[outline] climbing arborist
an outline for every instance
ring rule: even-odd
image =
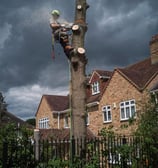
[[[60,16],[60,12],[57,10],[53,10],[51,14],[52,14],[52,17],[50,21],[50,27],[51,25],[53,35],[54,41],[60,42],[60,43],[64,49],[65,54],[69,57],[70,56],[70,52],[74,49],[73,48],[70,44],[69,39],[70,34],[69,33],[71,29],[72,25],[71,23],[60,23],[58,20]]]

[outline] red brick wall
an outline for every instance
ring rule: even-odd
[[[139,114],[140,109],[140,105],[149,95],[148,96],[148,91],[158,80],[158,75],[149,83],[147,87],[143,92],[139,92],[138,89],[127,80],[123,77],[121,75],[119,72],[115,71],[115,72],[112,77],[110,82],[107,87],[100,101],[98,108],[97,110],[97,107],[90,108],[88,109],[89,115],[89,123],[88,127],[97,135],[99,130],[104,127],[113,127],[113,131],[114,131],[119,134],[131,134],[137,127],[137,122],[134,124],[130,126],[129,125],[128,121],[120,121],[120,108],[119,103],[123,101],[127,101],[133,99],[135,99],[136,103],[136,109]],[[57,114],[53,115],[45,99],[42,99],[40,106],[37,113],[36,118],[37,123],[36,124],[36,128],[38,128],[38,121],[40,118],[49,117],[50,123],[50,127],[53,128],[58,128],[58,119]],[[114,103],[116,104],[116,108],[112,108],[112,122],[110,123],[103,123],[103,120],[102,107],[106,105],[110,105],[113,107]],[[64,115],[60,115],[60,128],[64,128]],[[98,78],[96,76],[95,79],[102,80]]]
[[[47,117],[49,118],[49,123],[50,127],[54,128],[55,126],[56,128],[56,123],[54,118],[53,120],[52,112],[48,104],[47,103],[46,99],[44,98],[42,98],[41,103],[38,109],[38,111],[36,115],[36,128],[38,128],[38,123],[39,119],[41,119]]]
[[[108,127],[107,128],[112,126],[114,131],[119,134],[129,134],[134,130],[135,130],[137,126],[136,123],[131,126],[129,126],[128,121],[120,121],[120,107],[119,103],[123,101],[127,101],[135,98],[136,104],[137,113],[140,109],[139,103],[142,101],[143,101],[145,94],[140,92],[128,81],[123,77],[116,71],[115,72],[112,78],[101,99],[99,106],[99,111],[94,112],[90,112],[89,114],[90,119],[90,123],[89,128],[91,129],[97,134],[100,129],[104,127]],[[114,103],[116,104],[116,108],[112,108],[112,123],[103,123],[103,120],[102,107],[106,105],[111,105],[111,107],[113,107]]]

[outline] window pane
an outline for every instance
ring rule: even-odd
[[[107,121],[107,114],[105,110],[104,115],[104,121]]]
[[[135,112],[135,106],[131,106],[131,115],[134,116]]]
[[[94,82],[92,85],[92,94],[99,93],[99,83],[98,82]]]
[[[106,107],[103,107],[102,110],[105,111],[106,111]]]
[[[129,118],[130,116],[130,114],[129,107],[126,107],[126,118]]]
[[[131,104],[135,104],[135,101],[133,100],[132,99]]]
[[[124,106],[124,103],[121,103],[120,106]]]
[[[93,88],[93,92],[97,92],[97,87],[95,85]]]
[[[121,112],[121,118],[124,119],[125,117],[124,109],[122,107]]]
[[[108,111],[108,119],[110,122],[111,118],[111,113],[112,112]]]
[[[126,105],[129,105],[129,102],[125,102]]]

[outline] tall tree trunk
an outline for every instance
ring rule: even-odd
[[[72,121],[71,126],[72,136],[74,136],[74,138],[85,138],[86,136],[86,76],[85,72],[87,60],[85,54],[84,44],[84,40],[85,34],[87,30],[86,17],[86,10],[88,6],[86,2],[86,0],[76,0],[76,9],[74,25],[72,28],[73,32],[72,43],[74,50],[70,58],[71,78],[71,86],[70,93],[71,99]]]

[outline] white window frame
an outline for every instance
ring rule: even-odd
[[[66,116],[64,118],[64,128],[69,128],[70,127],[69,124],[69,118],[70,117]]]
[[[128,120],[132,117],[134,117],[136,112],[136,107],[135,100],[133,99],[131,100],[120,102],[120,119],[121,121]]]
[[[107,105],[102,107],[102,113],[103,113],[103,123],[109,123],[109,122],[112,122],[112,110],[111,110],[111,105]],[[109,114],[110,114],[110,117],[109,117]],[[105,118],[105,115],[106,115],[106,118]],[[107,119],[107,120],[106,120]]]
[[[99,86],[99,82],[97,81],[95,82],[92,84],[91,83],[92,91],[92,95],[94,95],[100,93]]]
[[[48,117],[44,117],[44,118],[39,119],[38,123],[39,127],[39,129],[48,129],[49,127],[49,118]]]

